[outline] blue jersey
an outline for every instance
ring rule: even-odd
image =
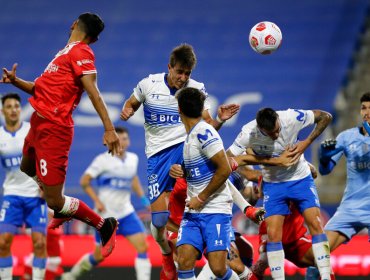
[[[331,158],[337,163],[342,156],[345,155],[347,159],[347,183],[342,200],[339,208],[344,208],[349,212],[355,213],[355,215],[370,215],[370,137],[362,135],[359,128],[353,128],[342,132],[337,137],[337,144],[336,148],[343,150]]]

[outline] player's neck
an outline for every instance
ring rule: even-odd
[[[20,128],[21,124],[21,122],[20,121],[12,122],[11,121],[7,121],[5,125],[6,130],[10,132],[14,132],[18,130]]]
[[[86,34],[81,32],[75,31],[73,32],[72,32],[70,37],[68,41],[68,44],[75,42],[84,42],[88,44],[90,42],[88,42]]]
[[[185,117],[185,119],[183,116],[182,121],[185,127],[187,133],[189,134],[189,133],[192,129],[195,126],[200,122],[201,118],[202,117],[196,118],[189,118]]]

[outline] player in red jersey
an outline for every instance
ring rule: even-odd
[[[25,140],[21,165],[21,170],[37,181],[44,192],[45,198],[49,207],[54,210],[54,217],[48,226],[54,229],[64,222],[73,218],[80,220],[94,227],[100,232],[104,256],[108,256],[112,251],[115,245],[115,235],[118,223],[115,218],[104,219],[93,211],[83,202],[75,198],[63,195],[63,189],[68,161],[68,156],[73,136],[73,124],[72,113],[78,104],[84,90],[86,91],[105,128],[103,139],[109,150],[114,155],[122,153],[118,136],[108,115],[107,109],[96,83],[96,72],[94,54],[89,45],[97,41],[100,33],[104,28],[104,23],[98,15],[90,13],[83,13],[72,24],[68,45],[60,51],[48,65],[43,73],[33,82],[23,80],[16,76],[17,64],[14,64],[10,71],[3,67],[2,83],[10,83],[33,96],[28,100],[35,110],[31,118],[31,128]]]

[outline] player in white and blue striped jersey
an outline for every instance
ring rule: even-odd
[[[6,173],[3,185],[3,195],[1,203],[0,220],[0,278],[4,280],[12,279],[12,271],[13,261],[11,253],[11,247],[14,235],[18,233],[18,228],[24,225],[32,231],[33,250],[34,254],[33,263],[33,279],[44,279],[46,260],[46,243],[47,207],[45,200],[40,197],[40,189],[35,181],[20,170],[20,165],[24,140],[30,128],[30,123],[20,120],[21,109],[20,98],[18,94],[10,93],[1,97],[2,105],[2,112],[6,123],[0,127],[0,156],[2,165]]]
[[[227,180],[231,172],[231,168],[219,134],[212,126],[202,120],[201,116],[206,96],[199,90],[195,88],[183,88],[176,95],[179,106],[179,111],[187,133],[183,151],[185,174],[187,182],[187,196],[184,214],[178,234],[177,244],[178,262],[178,279],[195,279],[194,268],[196,259],[201,256],[204,249],[206,249],[209,264],[212,271],[219,279],[238,279],[237,275],[225,264],[230,244],[232,204],[232,198]]]
[[[327,140],[321,143],[319,172],[323,175],[327,175],[331,172],[342,157],[345,156],[347,160],[347,183],[342,200],[334,215],[325,226],[325,230],[329,240],[330,248],[333,251],[342,244],[349,241],[355,235],[364,229],[368,229],[369,239],[370,242],[370,144],[370,92],[366,92],[360,99],[361,104],[360,113],[363,122],[361,126],[345,130],[338,135],[335,140]],[[307,279],[318,279],[316,278],[309,278],[306,276]]]
[[[148,179],[148,193],[151,204],[152,218],[151,228],[153,236],[160,247],[163,255],[163,264],[165,277],[170,280],[175,279],[176,271],[172,257],[172,250],[167,240],[165,226],[169,216],[167,201],[168,201],[169,193],[173,188],[175,180],[168,176],[170,168],[173,164],[181,164],[183,144],[186,137],[186,132],[179,115],[177,101],[174,94],[180,89],[190,87],[196,88],[201,91],[207,96],[204,84],[189,78],[196,64],[196,57],[192,45],[182,44],[175,48],[171,53],[168,68],[168,73],[153,74],[139,82],[129,99],[125,102],[121,114],[121,119],[128,120],[139,108],[143,104],[145,123],[146,154],[148,159],[147,175]],[[209,110],[210,105],[207,97],[202,114],[203,119],[217,129],[221,127],[222,123],[236,114],[240,106],[235,104],[223,105],[219,107],[216,121],[211,118]]]
[[[239,155],[251,148],[256,155],[270,158],[277,157],[287,150],[298,156],[298,162],[288,167],[281,166],[261,165],[263,178],[264,206],[266,210],[265,218],[268,230],[267,255],[273,279],[284,279],[284,253],[282,243],[282,230],[285,216],[290,214],[289,203],[294,202],[303,216],[312,236],[314,254],[319,268],[322,279],[330,279],[330,258],[329,245],[320,220],[320,206],[315,184],[311,175],[310,167],[304,158],[303,153],[312,142],[318,137],[331,121],[331,114],[318,110],[294,110],[276,111],[270,108],[264,108],[258,111],[256,119],[243,126],[242,130],[228,151],[232,155]],[[302,141],[298,141],[298,134],[304,127],[317,124],[308,137]]]
[[[126,151],[130,144],[130,140],[128,130],[123,127],[115,127],[123,153],[119,156],[113,156],[107,152],[97,155],[90,164],[82,176],[80,182],[81,186],[94,202],[96,211],[103,217],[115,217],[118,221],[120,225],[117,231],[117,235],[123,235],[133,246],[137,252],[137,256],[135,262],[136,280],[149,280],[151,276],[151,264],[147,254],[148,248],[148,244],[146,240],[146,232],[142,222],[136,213],[131,201],[131,191],[135,192],[141,200],[144,206],[149,207],[149,202],[143,190],[137,173],[139,161],[138,156],[134,153]],[[79,261],[72,267],[71,271],[63,274],[62,280],[74,280],[79,278],[84,275],[104,260],[101,250],[100,237],[97,231],[95,233],[96,241],[94,253],[88,253],[81,257]],[[97,191],[92,187],[92,180],[96,180]]]

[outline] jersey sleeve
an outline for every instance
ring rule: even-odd
[[[97,71],[95,65],[95,58],[93,53],[91,49],[87,46],[83,47],[75,47],[71,50],[69,54],[72,67],[73,70],[77,77],[78,76],[92,74],[97,73]]]
[[[209,126],[205,126],[197,132],[196,136],[198,140],[198,145],[199,145],[202,152],[207,158],[212,158],[215,154],[224,149],[222,140],[217,132],[213,127]]]
[[[100,156],[95,157],[84,173],[89,175],[93,178],[96,178],[105,171],[105,165],[103,155],[98,155]]]
[[[204,93],[206,96],[206,98],[204,102],[204,110],[209,110],[211,109],[210,102],[210,98],[207,91],[206,90],[205,86],[203,85],[205,84],[201,84],[201,86],[200,91]]]
[[[139,102],[142,103],[145,101],[146,95],[146,84],[148,80],[148,77],[139,82],[135,88],[133,89],[133,93],[132,93]]]
[[[241,155],[245,153],[246,149],[249,147],[250,137],[249,138],[250,133],[246,124],[246,126],[243,127],[241,132],[239,133],[237,137],[234,141],[232,145],[230,146],[228,150],[235,156]]]
[[[289,121],[288,122],[291,129],[298,132],[299,131],[306,127],[314,124],[314,114],[312,110],[287,109],[286,113],[286,117],[287,117]]]

